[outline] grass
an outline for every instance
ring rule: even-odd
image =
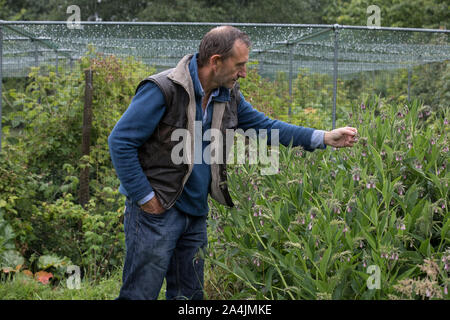
[[[54,286],[47,284],[43,284],[22,274],[18,274],[8,279],[4,279],[0,280],[0,300],[113,300],[117,298],[122,284],[122,268],[119,268],[102,279],[97,281],[93,281],[86,279],[81,279],[81,289],[69,289],[64,281]],[[159,294],[158,300],[165,300],[166,285],[165,280]]]
[[[69,289],[64,281],[55,286],[47,284],[43,284],[24,275],[17,275],[11,279],[0,281],[0,299],[3,300],[114,300],[118,295],[121,284],[121,269],[117,269],[108,276],[100,280],[95,282],[84,279],[81,280],[81,289]]]
[[[43,284],[22,274],[18,274],[8,279],[4,279],[0,280],[0,300],[112,300],[118,297],[122,281],[122,268],[116,268],[118,269],[102,279],[98,281],[93,281],[86,279],[81,279],[81,289],[69,289],[64,281],[54,286],[47,284]],[[230,293],[231,282],[226,285],[222,282],[225,277],[224,271],[217,268],[212,269],[208,262],[205,266],[205,293],[204,298],[210,300],[223,299]],[[166,285],[165,279],[157,300],[165,300]]]

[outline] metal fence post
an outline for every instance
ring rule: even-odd
[[[39,63],[38,58],[38,46],[37,41],[31,40],[34,42],[35,46],[35,67],[38,67]]]
[[[410,102],[411,101],[410,94],[411,79],[412,71],[410,66],[408,69],[408,92],[407,90],[408,98],[408,102]]]
[[[337,87],[338,65],[338,41],[339,25],[335,23],[334,28],[334,52],[333,73],[333,100],[332,121],[332,129],[335,129],[336,123],[336,109],[337,91]]]
[[[291,106],[292,108],[292,87],[293,67],[293,49],[292,44],[288,42],[287,47],[288,45],[289,51],[289,105],[288,116],[291,117],[292,113]]]
[[[58,58],[58,52],[59,51],[55,50],[56,59],[55,60],[55,67],[56,75],[58,75],[58,61],[59,63]]]

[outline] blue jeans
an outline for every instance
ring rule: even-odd
[[[166,299],[203,299],[204,260],[199,257],[199,250],[207,247],[207,241],[206,216],[194,216],[186,214],[173,207],[161,214],[151,214],[144,211],[135,203],[127,200],[124,221],[126,254],[123,272],[123,282],[118,299],[131,299],[135,300],[148,299],[157,299],[165,277],[166,279]]]

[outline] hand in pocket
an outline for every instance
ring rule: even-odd
[[[161,214],[165,212],[166,211],[165,209],[161,204],[155,195],[153,198],[142,205],[141,204],[141,209],[146,212],[152,214]]]

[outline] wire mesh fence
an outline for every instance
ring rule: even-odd
[[[246,32],[252,41],[250,60],[256,61],[259,74],[273,80],[282,74],[289,87],[289,94],[300,91],[305,98],[301,101],[293,101],[289,109],[289,115],[302,107],[327,107],[332,115],[330,127],[335,127],[336,111],[339,106],[339,90],[357,78],[361,83],[374,85],[376,81],[381,87],[376,90],[383,90],[382,85],[387,78],[393,78],[400,72],[408,73],[407,92],[401,93],[410,98],[413,93],[414,75],[422,69],[450,60],[449,30],[361,27],[332,25],[252,24],[236,24],[231,24]],[[218,23],[159,23],[81,22],[78,29],[63,22],[40,22],[0,21],[0,79],[26,77],[32,67],[40,66],[43,72],[48,68],[53,68],[58,73],[71,72],[75,62],[88,52],[90,45],[99,53],[121,57],[133,57],[155,67],[157,71],[173,67],[185,54],[197,52],[201,37]],[[319,103],[316,95],[323,95]],[[309,100],[314,105],[307,105]]]

